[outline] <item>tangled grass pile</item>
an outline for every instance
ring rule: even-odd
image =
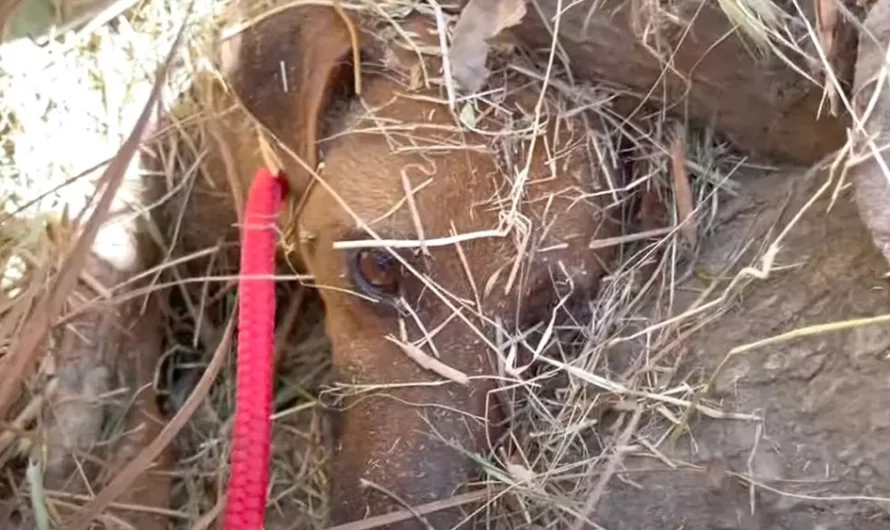
[[[494,517],[510,527],[547,523],[577,527],[594,508],[625,453],[635,452],[662,459],[660,448],[684,428],[691,411],[717,418],[752,419],[750,414],[725,411],[698,396],[708,381],[676,381],[677,339],[691,326],[720,312],[719,306],[689,320],[645,313],[653,300],[669,306],[683,277],[703,273],[683,265],[698,240],[706,237],[739,171],[759,170],[707,131],[688,129],[682,122],[658,112],[627,119],[613,107],[623,88],[577,84],[554,58],[554,53],[524,61],[510,60],[511,50],[498,50],[490,77],[516,76],[541,85],[565,102],[557,111],[567,115],[587,111],[607,125],[608,135],[600,139],[592,130],[579,132],[578,148],[602,150],[602,160],[630,174],[626,188],[642,203],[641,219],[627,221],[670,226],[595,244],[622,246],[620,265],[609,276],[598,299],[590,301],[590,320],[557,326],[552,322],[497,338],[505,358],[514,358],[517,350],[532,352],[538,363],[512,390],[510,439],[499,459],[481,459]],[[202,111],[210,107],[191,81],[203,75],[218,75],[216,41],[282,6],[257,2],[240,22],[232,26],[228,2],[147,0],[106,3],[103,10],[46,38],[8,38],[0,51],[0,170],[4,210],[0,230],[0,262],[3,266],[0,374],[5,374],[6,353],[25,323],[29,308],[52,279],[97,195],[97,178],[131,131],[152,86],[155,73],[184,20],[187,30],[163,93],[167,104],[180,97],[178,111],[190,121],[178,123],[200,142]],[[279,285],[280,299],[286,301],[278,320],[278,354],[270,528],[322,528],[325,516],[325,451],[321,443],[325,424],[318,398],[329,366],[329,346],[322,329],[323,313],[315,294],[295,277]],[[229,448],[229,429],[233,411],[234,371],[230,362],[197,412],[175,439],[174,502],[163,514],[179,528],[202,527],[219,510]],[[87,498],[43,489],[33,467],[40,464],[45,403],[58,361],[42,354],[23,380],[25,391],[0,424],[0,499],[15,499],[9,505],[16,519],[41,521],[55,513],[55,505],[80,505]],[[179,284],[179,304],[167,308],[166,352],[154,382],[167,412],[174,415],[190,394],[233,309],[233,280],[208,270],[207,282]],[[811,55],[791,36],[794,15],[767,0],[722,0],[719,5],[763,53]],[[396,25],[399,14],[415,8],[454,25],[457,6],[390,0],[370,3],[342,3],[344,8],[374,12]],[[170,171],[196,171],[196,153],[167,153]],[[461,121],[475,127],[482,103],[458,99]],[[172,261],[157,271],[158,284],[177,285],[179,263]],[[669,4],[645,0],[641,7],[670,16]],[[136,168],[131,168],[124,188],[134,192],[140,187]],[[110,440],[120,434],[110,418],[103,434]],[[645,28],[646,42],[657,42],[657,28]],[[522,195],[523,179],[516,179],[510,196]],[[96,399],[113,399],[114,391],[106,388]],[[141,510],[139,506],[111,506],[113,510]],[[524,123],[536,122],[532,108]],[[44,352],[58,347],[50,340]]]

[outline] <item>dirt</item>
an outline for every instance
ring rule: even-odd
[[[854,81],[854,105],[857,115],[861,117],[862,128],[854,136],[853,158],[864,157],[863,161],[851,168],[851,179],[854,183],[860,215],[871,232],[874,243],[883,253],[890,261],[890,216],[885,205],[890,198],[890,188],[885,174],[886,154],[877,155],[878,147],[885,144],[890,133],[886,124],[890,118],[890,95],[881,80],[881,73],[885,60],[885,44],[890,34],[890,2],[884,0],[876,3],[870,11],[861,34]]]
[[[664,457],[676,463],[674,470],[652,456],[628,456],[599,504],[593,520],[609,530],[649,528],[720,529],[876,529],[890,526],[890,503],[861,498],[887,496],[890,491],[890,445],[886,441],[890,419],[890,361],[890,325],[886,324],[825,333],[759,348],[731,359],[720,373],[710,397],[723,410],[757,414],[763,421],[742,421],[693,418],[691,432],[679,438],[671,451],[664,449]],[[806,326],[884,314],[889,306],[886,265],[859,218],[849,188],[844,190],[828,213],[833,187],[791,229],[774,264],[783,268],[742,288],[726,314],[680,342],[683,360],[670,385],[687,378],[694,383],[706,381],[732,348]],[[696,270],[720,271],[752,233],[763,237],[779,219],[770,236],[774,237],[827,177],[824,171],[807,178],[802,174],[781,173],[747,180],[737,203],[725,209],[738,212],[716,229],[692,264]],[[696,275],[679,287],[674,313],[682,312],[710,283]],[[733,473],[752,479],[757,487]]]

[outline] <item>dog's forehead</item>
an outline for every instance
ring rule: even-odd
[[[372,229],[394,237],[424,236],[438,238],[447,237],[451,231],[482,230],[494,228],[498,220],[497,207],[493,202],[496,198],[495,179],[481,162],[471,166],[459,152],[447,157],[438,156],[424,160],[419,157],[394,153],[379,139],[365,138],[343,144],[328,157],[321,175],[325,179],[331,194],[335,194],[340,212],[331,217],[331,221],[354,225],[360,220]]]
[[[522,186],[514,186],[529,157],[528,144],[518,140],[512,151],[492,135],[473,134],[460,124],[443,99],[405,95],[393,81],[385,80],[365,84],[362,102],[345,111],[321,143],[323,187],[316,186],[305,208],[302,225],[326,243],[364,236],[361,226],[366,224],[379,238],[401,240],[437,240],[431,271],[442,284],[464,283],[469,263],[479,288],[495,274],[504,282],[517,273],[532,283],[546,282],[552,276],[583,275],[593,258],[587,248],[598,227],[585,196],[583,180],[595,173],[584,149],[567,148],[549,137],[538,142]],[[515,227],[506,237],[490,235],[512,216]],[[522,261],[521,268],[510,265]]]
[[[477,137],[463,133],[443,103],[393,96],[393,89],[385,84],[387,99],[368,97],[366,101],[377,101],[380,105],[355,105],[341,120],[340,126],[321,143],[323,165],[319,174],[325,181],[325,193],[313,196],[331,195],[338,212],[329,212],[328,225],[340,223],[355,227],[359,218],[376,232],[381,231],[392,237],[447,237],[453,231],[494,229],[498,221],[498,194],[505,192],[503,175],[496,152]],[[381,89],[372,84],[368,92]]]
[[[491,155],[461,152],[426,158],[403,153],[395,155],[380,138],[355,138],[342,143],[327,155],[322,175],[328,187],[313,194],[317,199],[308,202],[304,225],[328,242],[364,236],[356,217],[383,239],[433,242],[428,270],[439,283],[468,296],[466,277],[471,273],[476,286],[481,291],[493,277],[500,284],[510,281],[511,275],[520,274],[517,283],[547,283],[551,277],[583,276],[593,255],[586,249],[597,228],[590,211],[577,198],[578,192],[565,185],[563,178],[541,183],[542,175],[535,173],[518,205],[515,228],[505,235],[494,235],[510,213],[512,187]]]

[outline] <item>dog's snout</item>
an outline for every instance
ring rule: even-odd
[[[483,452],[488,437],[484,406],[475,396],[475,388],[441,389],[432,391],[428,388],[381,389],[380,393],[352,399],[345,409],[337,413],[338,435],[334,448],[331,475],[331,504],[339,508],[332,514],[332,523],[338,524],[404,509],[408,506],[420,506],[458,494],[462,486],[475,478],[479,470],[472,461],[464,458],[462,450],[477,453]],[[430,528],[454,528],[465,518],[464,512],[458,509],[428,513],[426,524],[414,518],[385,528]]]
[[[336,375],[344,392],[333,418],[334,434],[330,481],[332,523],[339,524],[450,498],[480,476],[481,469],[476,461],[466,458],[466,454],[485,455],[490,452],[489,441],[497,438],[501,417],[496,398],[490,393],[495,388],[483,354],[466,335],[446,330],[451,340],[439,347],[440,359],[471,378],[467,384],[448,380],[422,368],[393,343],[370,338],[366,341],[336,340],[340,335],[334,334],[334,355]],[[456,508],[427,514],[427,523],[434,528],[457,527],[469,512]],[[385,528],[430,528],[427,524],[414,519]]]

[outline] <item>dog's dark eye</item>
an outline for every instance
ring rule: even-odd
[[[377,297],[394,297],[399,295],[400,286],[402,278],[402,267],[395,257],[385,250],[381,249],[362,249],[355,252],[352,257],[352,274],[355,285],[365,294]]]

